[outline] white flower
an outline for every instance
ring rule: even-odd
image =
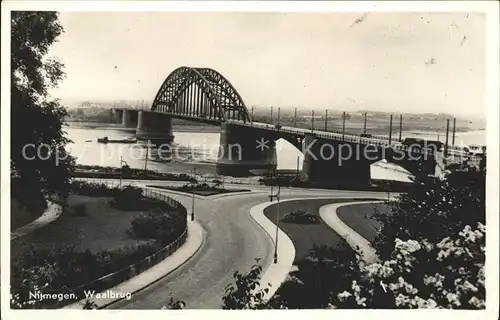
[[[342,291],[344,292],[340,293],[337,295],[340,300],[342,301],[346,299],[351,296],[353,295],[351,293],[347,291]]]
[[[477,292],[478,290],[478,288],[471,283],[467,280],[466,280],[463,285],[464,286],[466,290],[471,290],[469,291]]]
[[[480,300],[476,297],[472,297],[468,302],[471,306],[472,305],[477,308],[481,308],[481,309],[485,308],[485,302],[484,300]]]

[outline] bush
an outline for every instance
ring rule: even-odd
[[[75,292],[83,299],[83,290],[73,290],[78,287],[91,282],[99,278],[127,267],[158,251],[162,247],[157,241],[153,242],[124,248],[112,251],[105,250],[95,253],[88,250],[80,251],[73,247],[67,247],[53,250],[32,248],[12,258],[11,266],[11,308],[56,308],[68,303],[70,301],[42,300],[32,300],[28,293],[37,291],[44,292]],[[87,289],[101,291],[118,284],[114,282],[97,282]]]
[[[114,196],[120,191],[120,187],[110,187],[103,183],[95,183],[83,181],[72,181],[70,187],[70,191],[77,194],[88,196],[104,197],[109,196]]]
[[[144,211],[151,210],[155,208],[159,208],[163,210],[168,210],[172,209],[168,204],[163,201],[159,199],[154,199],[142,196],[143,189],[131,186],[126,187],[118,190],[115,194],[111,202],[111,206],[121,210],[125,210]]]
[[[286,214],[285,215],[282,219],[283,222],[291,223],[308,224],[318,224],[319,220],[317,216],[313,214],[306,212],[302,210],[298,210],[293,212]]]
[[[47,208],[47,203],[44,195],[42,191],[23,180],[18,178],[11,178],[11,196],[18,201],[20,205],[24,207],[29,213],[35,216],[41,215]]]
[[[117,208],[127,210],[136,210],[136,208],[141,209],[141,203],[143,199],[142,194],[142,190],[143,189],[131,186],[127,186],[116,193],[112,201],[112,205]]]
[[[335,291],[339,287],[343,288],[349,285],[355,278],[355,274],[359,271],[359,267],[357,263],[357,254],[346,242],[342,242],[337,247],[315,246],[311,251],[308,257],[301,260],[297,263],[297,270],[291,272],[288,278],[280,287],[269,303],[273,308],[304,309],[323,309],[328,307],[330,303],[330,293]]]
[[[142,214],[132,221],[129,231],[137,238],[154,239],[160,240],[163,245],[166,245],[176,240],[186,230],[187,224],[187,220],[186,213],[182,211],[162,211],[158,208]]]
[[[186,191],[197,190],[204,189],[202,190],[218,189],[218,188],[210,186],[209,184],[205,183],[198,183],[195,179],[194,182],[190,182],[181,186],[179,189],[180,190]]]

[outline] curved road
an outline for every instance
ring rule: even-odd
[[[187,309],[220,309],[225,288],[229,283],[234,283],[233,276],[234,271],[246,272],[255,262],[255,258],[261,258],[260,264],[266,269],[272,262],[273,244],[269,237],[249,215],[250,208],[260,203],[268,201],[268,193],[264,193],[262,188],[256,188],[257,193],[236,194],[216,199],[195,201],[195,216],[205,230],[205,240],[199,251],[185,264],[158,282],[133,295],[131,300],[122,300],[108,307],[110,309],[158,309],[168,304],[170,297],[185,301]],[[386,193],[297,189],[285,189],[281,189],[282,199],[302,197],[318,198],[367,197],[386,197]],[[168,194],[184,204],[190,213],[191,210],[191,196]],[[145,186],[150,182],[133,181],[134,184]],[[164,184],[156,180],[157,185]],[[244,186],[252,189],[254,187]]]

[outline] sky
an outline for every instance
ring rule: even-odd
[[[64,100],[83,100],[106,101],[121,100],[152,101],[165,78],[177,67],[184,66],[213,68],[226,77],[240,94],[247,106],[279,106],[318,110],[333,109],[348,111],[366,110],[396,112],[427,112],[460,115],[482,115],[485,84],[485,15],[470,13],[318,13],[232,13],[154,12],[61,12],[60,21],[65,30],[51,50],[51,55],[57,56],[65,65],[66,78],[52,94]]]

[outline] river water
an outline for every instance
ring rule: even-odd
[[[136,134],[132,131],[128,131],[118,129],[65,127],[65,130],[69,139],[73,141],[68,147],[71,154],[77,158],[77,164],[86,165],[95,165],[119,167],[121,159],[132,168],[145,168],[162,172],[181,173],[190,171],[194,168],[202,173],[215,173],[215,168],[214,164],[218,156],[220,134],[216,132],[190,132],[174,131],[175,139],[171,149],[171,161],[156,161],[154,149],[148,148],[140,144],[107,144],[97,143],[98,138],[106,136],[110,139],[120,139],[133,138]],[[302,169],[303,154],[287,141],[281,139],[276,142],[277,154],[277,169]],[[403,181],[409,181],[409,173],[401,167],[383,161],[372,165],[371,174],[373,179],[383,179]],[[473,144],[486,145],[486,131],[471,131],[456,134],[455,145],[466,145]],[[436,140],[438,138],[437,134],[417,132],[404,135]],[[445,142],[445,137],[440,135],[439,140]]]

